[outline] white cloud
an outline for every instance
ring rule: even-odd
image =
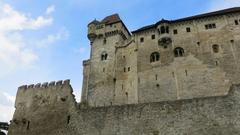
[[[209,11],[213,11],[227,8],[240,6],[240,0],[211,0],[210,3]]]
[[[18,31],[28,29],[38,29],[42,27],[51,25],[53,21],[54,20],[50,17],[48,17],[40,16],[35,19],[32,18],[25,15],[25,14],[15,10],[9,5],[7,4],[5,4],[1,7],[0,12],[1,12],[0,17],[0,32]]]
[[[14,105],[15,97],[8,94],[9,93],[3,92],[0,91],[0,99],[1,97],[0,107],[1,113],[0,117],[0,121],[5,122],[9,122],[9,120],[11,120],[13,116],[14,110],[15,110]]]
[[[56,6],[52,5],[48,7],[46,11],[47,16],[48,15],[54,12],[55,11],[55,7]]]
[[[47,47],[47,46],[56,42],[60,40],[66,40],[69,36],[69,34],[67,30],[66,29],[62,29],[60,30],[56,33],[52,34],[50,34],[44,39],[40,40],[37,44],[38,47]]]
[[[37,54],[33,51],[33,46],[26,46],[26,41],[27,43],[28,39],[29,38],[23,37],[21,31],[26,30],[35,30],[48,26],[52,24],[53,20],[50,16],[47,17],[43,16],[39,16],[35,18],[36,19],[30,17],[19,11],[17,11],[7,4],[3,4],[0,8],[0,62],[0,67],[1,71],[0,73],[0,77],[9,72],[17,68],[25,67],[31,67],[33,62],[37,60],[38,58]],[[50,6],[46,11],[46,12],[50,13],[54,11],[54,7]]]

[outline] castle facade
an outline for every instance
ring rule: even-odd
[[[239,68],[240,62],[240,8],[237,7],[180,19],[174,20],[167,20],[163,19],[156,23],[148,26],[143,27],[130,33],[118,14],[111,15],[100,21],[95,20],[88,24],[88,36],[91,46],[91,54],[90,59],[83,62],[84,70],[83,76],[82,101],[87,103],[91,106],[104,106],[128,104],[134,104],[196,98],[226,95],[231,84],[235,84],[240,83],[240,72]]]
[[[240,76],[239,68],[240,62],[240,8],[232,8],[223,10],[176,20],[161,20],[155,24],[144,27],[130,33],[117,14],[107,17],[101,21],[95,20],[88,25],[89,30],[88,35],[91,45],[91,54],[90,59],[83,62],[84,68],[84,72],[83,87],[81,103],[77,103],[69,80],[20,86],[17,93],[15,104],[15,110],[13,118],[10,123],[8,135],[125,135],[240,135]]]

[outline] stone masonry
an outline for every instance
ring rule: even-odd
[[[18,88],[15,104],[15,112],[9,128],[8,135],[130,135],[240,135],[240,73],[239,69],[240,61],[240,7],[223,10],[175,20],[161,20],[154,24],[143,27],[133,32],[129,32],[126,26],[117,14],[109,16],[100,21],[94,20],[88,26],[88,36],[91,46],[91,52],[90,59],[83,62],[84,67],[82,96],[80,104],[76,102],[71,85],[69,80],[31,85],[25,85]]]
[[[155,102],[166,101],[173,101],[183,99],[190,99],[199,97],[220,96],[225,95],[232,84],[236,84],[240,83],[240,73],[239,69],[240,61],[240,8],[232,8],[223,10],[199,15],[175,20],[162,20],[152,25],[146,26],[130,33],[120,18],[117,14],[112,15],[105,18],[101,21],[94,20],[88,26],[88,36],[91,46],[91,54],[90,59],[83,62],[84,70],[84,76],[82,94],[82,102],[86,102],[90,106],[104,106]]]

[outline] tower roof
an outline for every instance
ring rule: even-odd
[[[99,24],[100,22],[98,20],[94,19],[93,21],[88,24],[88,25],[93,24]]]
[[[121,21],[121,20],[118,14],[115,14],[108,16],[104,18],[101,22],[101,23],[110,24],[116,23]]]

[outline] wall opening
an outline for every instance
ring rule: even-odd
[[[219,51],[219,45],[215,44],[216,45],[212,45],[212,48],[214,53],[218,53]]]
[[[102,61],[107,60],[108,54],[105,52],[104,51],[101,55],[101,59]]]
[[[30,128],[30,121],[28,121],[27,124],[27,130],[31,129]]]
[[[239,24],[238,20],[235,20],[235,25],[239,25]]]
[[[153,52],[150,56],[150,60],[151,64],[153,62],[155,62],[160,60],[160,53],[156,52]]]
[[[152,35],[151,38],[154,39],[155,39],[155,35]]]
[[[174,49],[174,53],[175,57],[183,57],[184,53],[184,49],[180,47],[178,47]]]
[[[68,115],[67,120],[67,124],[71,123],[70,122],[70,117],[71,119],[70,115]]]
[[[174,34],[178,34],[178,33],[177,29],[174,29],[173,32]]]

